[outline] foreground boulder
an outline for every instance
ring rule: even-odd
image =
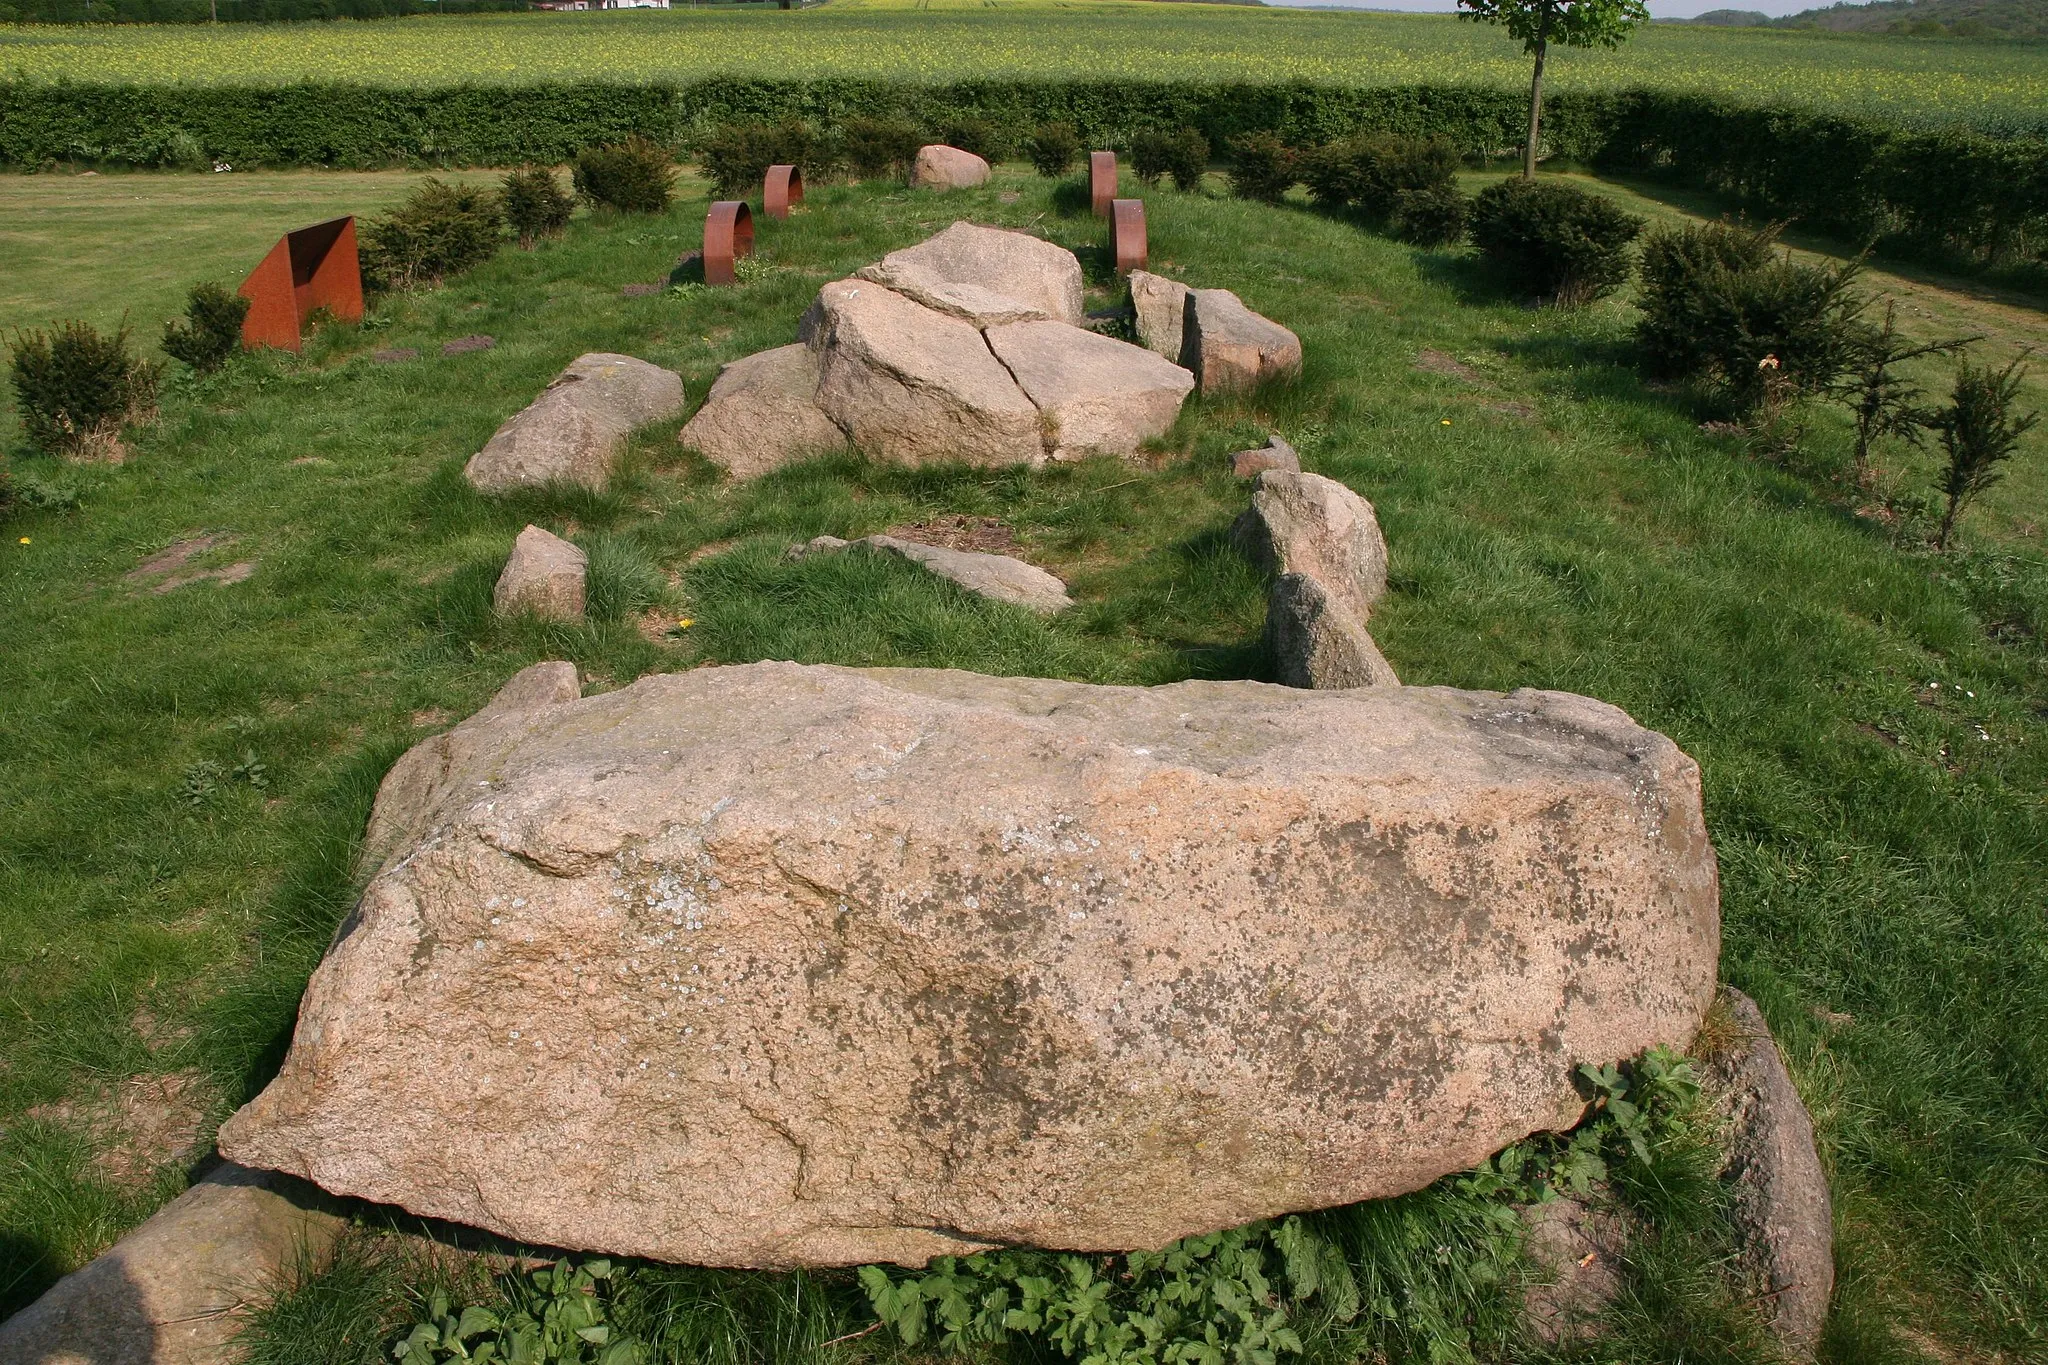
[[[852,542],[832,536],[815,537],[800,549],[803,554],[834,552],[856,547],[899,556],[955,583],[967,591],[1042,614],[1054,614],[1074,605],[1064,583],[1051,573],[1012,556],[932,545],[878,533]]]
[[[1181,362],[1194,371],[1202,394],[1241,392],[1261,384],[1298,374],[1302,363],[1302,345],[1294,332],[1247,308],[1233,292],[1220,289],[1190,289],[1184,307]]]
[[[603,488],[631,432],[639,426],[679,415],[685,403],[681,376],[630,356],[592,352],[573,361],[529,406],[506,421],[464,468],[464,478],[481,491],[494,494],[567,482],[594,489]]]
[[[577,621],[584,618],[588,556],[580,547],[530,523],[516,539],[513,550],[494,589],[494,610],[502,615],[527,614],[550,620]]]
[[[912,167],[911,182],[914,188],[944,190],[975,187],[986,182],[990,174],[989,164],[981,157],[964,150],[941,144],[930,144],[919,149]]]
[[[0,1360],[10,1365],[220,1365],[243,1358],[233,1339],[245,1322],[238,1309],[269,1294],[303,1255],[317,1259],[347,1223],[319,1192],[289,1177],[223,1163],[83,1268],[65,1277],[29,1306],[0,1323]]]
[[[373,877],[310,984],[284,1070],[219,1136],[233,1159],[303,1174],[328,1187],[542,1244],[745,1267],[910,1262],[998,1243],[1100,1250],[1141,1247],[1278,1213],[1403,1193],[1583,1113],[1573,1068],[1689,1040],[1712,996],[1718,949],[1717,881],[1692,760],[1609,705],[1561,693],[1383,689],[1323,694],[1243,682],[1116,687],[959,673],[763,663],[654,676],[602,695],[545,705],[550,680],[408,752],[383,783],[367,836]]]
[[[1050,459],[1075,461],[1091,454],[1135,455],[1144,441],[1161,437],[1172,427],[1195,382],[1189,372],[1141,347],[1055,321],[1037,321],[990,328],[985,335],[990,349],[1041,412]]]
[[[803,320],[800,334],[818,357],[820,379],[815,399],[818,408],[862,450],[878,459],[905,464],[956,462],[988,466],[1043,464],[1046,455],[1038,411],[972,325],[926,308],[874,283],[848,279],[825,285]]]
[[[857,271],[857,277],[885,285],[923,305],[984,327],[1040,319],[1079,323],[1084,318],[1083,279],[1078,257],[1064,248],[1028,234],[959,221],[915,246],[889,253],[880,262]]]
[[[694,449],[738,479],[753,477],[790,463],[845,448],[846,436],[815,402],[819,378],[818,359],[809,347],[800,343],[764,351],[723,365],[703,405],[678,434],[680,444]]]

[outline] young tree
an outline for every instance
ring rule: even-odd
[[[1941,414],[1919,405],[1925,391],[1899,374],[1899,366],[1926,356],[1956,353],[1981,337],[1958,338],[1916,345],[1896,333],[1896,302],[1888,299],[1882,329],[1867,330],[1851,344],[1851,358],[1845,371],[1828,388],[1851,409],[1857,425],[1852,474],[1860,487],[1870,479],[1870,454],[1877,440],[1892,436],[1916,448],[1923,446],[1925,431],[1935,425]]]
[[[1997,467],[2014,454],[2022,437],[2041,420],[2038,411],[2019,416],[2014,409],[2025,372],[2021,365],[2027,356],[2023,353],[2002,370],[1972,366],[1966,359],[1960,364],[1949,407],[1938,416],[1937,424],[1946,458],[1940,486],[1948,501],[1937,535],[1937,548],[1945,551],[1960,513],[1974,496],[1995,484],[2004,472]]]
[[[1529,119],[1523,169],[1524,178],[1534,178],[1540,125],[1542,81],[1548,47],[1552,42],[1576,48],[1616,47],[1649,16],[1644,0],[1457,0],[1460,17],[1504,27],[1534,58]]]

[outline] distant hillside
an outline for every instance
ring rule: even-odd
[[[1981,37],[2048,38],[2048,0],[1879,0],[1864,4],[1841,3],[1775,19],[1756,11],[1732,9],[1713,10],[1686,22],[1711,26],[1784,28],[1876,33],[1913,37]]]

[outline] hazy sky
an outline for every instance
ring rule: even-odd
[[[1826,4],[1832,0],[1649,0],[1649,8],[1653,16],[1667,18],[1692,17],[1710,10],[1728,8],[1755,10],[1775,16],[1789,15]],[[1270,4],[1435,12],[1454,10],[1453,0],[1265,0]]]

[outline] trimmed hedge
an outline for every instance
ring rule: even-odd
[[[1314,146],[1366,130],[1448,138],[1467,156],[1508,154],[1526,126],[1526,94],[1516,90],[1447,86],[1336,88],[1308,84],[991,80],[923,86],[847,78],[784,81],[721,76],[684,85],[593,83],[400,90],[307,83],[273,88],[0,83],[0,165],[29,170],[72,161],[164,167],[211,159],[241,167],[560,164],[587,146],[615,143],[636,132],[687,148],[722,124],[800,118],[833,125],[852,117],[904,119],[929,132],[974,119],[1015,141],[1046,122],[1071,123],[1087,145],[1126,148],[1139,131],[1194,129],[1219,148],[1245,133],[1272,132],[1294,147]],[[1923,129],[1793,107],[1755,107],[1711,97],[1638,90],[1558,93],[1546,100],[1545,148],[1560,160],[1668,177],[1729,195],[1757,212],[1856,240],[1878,236],[1981,263],[2039,262],[2048,256],[2048,136],[2002,137],[1963,128]]]

